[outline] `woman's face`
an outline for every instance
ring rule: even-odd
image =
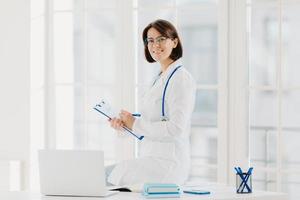
[[[150,54],[154,60],[161,63],[165,61],[171,58],[169,58],[172,52],[173,48],[175,48],[177,45],[177,39],[173,39],[167,38],[163,36],[154,28],[150,28],[147,33],[147,44]]]

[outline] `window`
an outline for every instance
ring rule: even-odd
[[[263,1],[253,0],[248,3],[251,29],[249,35],[249,60],[250,82],[249,87],[250,95],[250,155],[251,163],[255,166],[256,172],[254,183],[258,189],[277,191],[281,191],[289,193],[291,199],[300,199],[298,193],[300,184],[299,157],[296,153],[299,139],[300,127],[299,115],[300,89],[300,85],[299,78],[295,75],[300,73],[297,65],[299,58],[298,35],[300,30],[298,23],[300,16],[299,12],[300,6],[300,1],[265,0]]]
[[[106,1],[110,4],[103,4],[103,1],[74,1],[46,0],[44,5],[39,6],[41,2],[34,1],[30,2],[34,8],[39,8],[43,14],[32,19],[32,38],[31,51],[32,61],[31,65],[32,77],[32,91],[31,95],[32,103],[32,122],[31,126],[32,156],[31,163],[32,167],[31,184],[31,189],[38,190],[37,149],[43,148],[56,149],[78,149],[101,150],[105,151],[105,164],[112,164],[127,157],[132,157],[133,148],[129,148],[133,143],[121,134],[116,134],[103,117],[92,109],[103,97],[116,108],[133,106],[134,102],[126,103],[124,96],[135,96],[130,93],[130,89],[124,93],[126,87],[131,84],[124,76],[124,67],[131,66],[131,62],[124,59],[131,56],[121,54],[126,46],[120,42],[125,31],[119,28],[123,18],[118,9],[121,9],[112,1]],[[134,74],[132,68],[126,73]],[[34,14],[36,9],[31,9]]]

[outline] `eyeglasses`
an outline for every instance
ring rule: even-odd
[[[152,38],[146,38],[145,40],[145,44],[149,46],[154,46],[152,45],[157,44],[161,45],[165,44],[168,38],[163,36],[160,36],[154,39]]]

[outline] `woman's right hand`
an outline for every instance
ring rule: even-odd
[[[115,129],[116,130],[122,130],[122,128],[124,125],[121,119],[115,118],[113,118],[109,120],[111,127]]]

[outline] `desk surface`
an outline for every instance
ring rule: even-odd
[[[219,186],[209,186],[202,189],[211,191],[211,195],[202,195],[182,194],[180,199],[189,200],[197,200],[201,199],[205,200],[207,199],[222,200],[233,200],[237,199],[250,200],[288,200],[288,196],[287,194],[271,192],[261,191],[255,191],[250,194],[236,194],[234,187],[223,186]],[[44,196],[40,194],[36,193],[24,192],[6,192],[2,191],[0,194],[0,199],[11,200],[103,200],[101,199],[110,200],[143,200],[147,199],[139,193],[132,193],[124,192],[113,195],[109,197],[104,198],[100,198],[92,197],[93,198],[85,197],[78,197]],[[173,200],[177,198],[162,198],[165,200]],[[159,199],[154,199],[157,200]]]

